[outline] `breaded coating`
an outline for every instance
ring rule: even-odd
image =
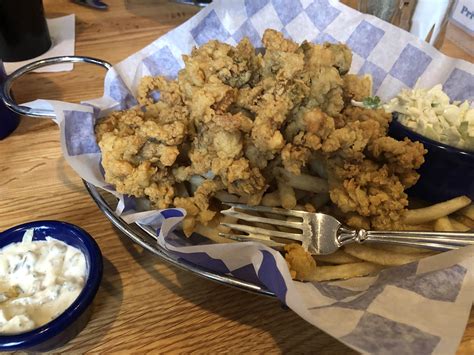
[[[288,265],[292,278],[298,280],[306,280],[311,279],[311,276],[314,275],[316,268],[316,262],[309,253],[305,251],[301,245],[294,243],[290,244],[286,244],[284,248],[286,253],[285,255],[285,259]]]
[[[343,90],[344,98],[346,102],[350,103],[351,100],[360,101],[367,97],[371,96],[372,90],[372,79],[370,75],[359,76],[352,74],[348,74],[343,76]]]
[[[305,109],[300,110],[295,114],[294,118],[287,126],[285,130],[285,139],[291,143],[286,144],[281,153],[282,162],[285,169],[295,174],[299,175],[302,169],[311,158],[313,153],[321,149],[323,141],[326,141],[330,134],[334,133],[335,124],[333,119],[318,108],[309,110]]]
[[[129,110],[129,111],[113,113],[96,126],[96,134],[102,154],[102,163],[105,173],[106,182],[113,184],[118,192],[139,197],[148,197],[157,208],[167,208],[171,202],[174,194],[174,178],[170,173],[170,167],[174,164],[179,153],[177,146],[183,142],[185,128],[181,122],[161,124],[157,121],[147,120],[144,113],[138,110]]]
[[[418,142],[413,142],[406,138],[402,141],[398,141],[390,137],[379,137],[371,142],[368,148],[368,155],[377,161],[386,163],[392,173],[397,175],[405,188],[412,187],[417,181],[420,175],[414,170],[419,168],[424,161],[423,156],[426,152],[422,144]]]
[[[294,43],[275,30],[266,30],[263,37],[264,51],[258,53],[246,37],[236,46],[212,40],[182,57],[185,65],[175,80],[159,77],[144,77],[138,88],[139,107],[110,114],[96,124],[96,137],[101,150],[105,179],[121,193],[150,199],[153,208],[183,207],[188,213],[183,225],[186,234],[191,234],[197,223],[206,224],[214,221],[221,204],[214,196],[223,190],[242,203],[260,204],[263,196],[275,195],[278,185],[277,172],[283,168],[295,175],[308,174],[315,171],[328,181],[330,200],[343,221],[350,225],[386,229],[397,225],[408,202],[404,190],[418,181],[416,170],[423,162],[424,147],[408,140],[400,142],[386,136],[391,115],[380,109],[375,110],[352,106],[351,100],[361,100],[371,95],[372,85],[370,77],[359,77],[348,73],[353,53],[343,44]],[[291,200],[311,209],[329,196],[303,192],[284,185],[300,197]],[[289,249],[288,259],[300,252],[297,247]],[[296,272],[300,274],[316,266],[307,264]]]
[[[370,109],[348,105],[342,113],[344,117],[343,118],[346,124],[350,122],[357,121],[365,122],[370,121],[373,123],[378,122],[378,129],[377,136],[380,137],[386,136],[389,124],[392,118],[391,114],[386,112],[382,109]]]
[[[271,52],[275,51],[276,52],[284,52],[293,53],[297,51],[299,47],[296,43],[288,39],[284,38],[283,33],[271,29],[267,29],[264,33],[262,41],[266,50]]]
[[[401,213],[408,204],[407,196],[404,192],[404,187],[395,174],[391,174],[387,165],[379,165],[371,160],[365,159],[355,164],[344,163],[340,160],[334,159],[330,161],[330,195],[331,199],[344,213],[353,212],[365,217],[370,217],[373,229],[391,229],[395,223],[399,221]]]

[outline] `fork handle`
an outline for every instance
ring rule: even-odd
[[[338,240],[341,245],[347,244],[353,242],[361,243],[372,242],[401,245],[424,248],[441,251],[456,249],[468,245],[474,245],[474,233],[470,232],[441,232],[419,231],[368,231],[363,229],[357,230],[349,229],[345,227],[341,227],[338,236]]]

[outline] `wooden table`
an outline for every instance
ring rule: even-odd
[[[79,352],[153,351],[166,352],[273,352],[317,352],[325,354],[353,353],[348,348],[306,322],[290,311],[283,309],[277,300],[258,296],[213,283],[171,266],[139,248],[119,233],[98,209],[84,188],[82,181],[67,164],[61,155],[57,125],[48,120],[23,117],[19,128],[8,138],[0,142],[0,230],[25,222],[43,219],[63,220],[81,226],[96,239],[102,250],[104,258],[104,276],[95,304],[95,310],[91,320],[81,334],[61,350]],[[102,12],[73,4],[66,0],[48,0],[44,2],[47,16],[52,17],[76,13],[76,54],[101,58],[115,64],[150,43],[197,12],[196,8],[159,1],[133,0],[123,1],[105,0],[111,6],[108,12]],[[104,70],[88,65],[76,65],[75,70],[69,73],[31,74],[19,81],[13,90],[19,102],[28,102],[38,97],[73,102],[102,96]],[[472,314],[461,347],[466,351],[474,344],[474,314]],[[449,44],[445,52],[473,61],[471,57]]]

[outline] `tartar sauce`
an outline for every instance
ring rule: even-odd
[[[437,85],[430,89],[425,89],[403,90],[393,99],[384,105],[384,109],[389,112],[399,112],[398,121],[407,127],[424,136],[442,143],[466,150],[474,150],[474,110],[467,101],[462,103],[458,101],[451,103],[447,94],[442,91],[442,85]]]
[[[19,334],[40,327],[58,316],[75,301],[84,286],[86,275],[86,262],[83,253],[78,249],[50,237],[43,241],[32,241],[34,231],[30,229],[24,235],[22,242],[9,244],[0,250],[0,334]]]

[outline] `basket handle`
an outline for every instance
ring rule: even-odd
[[[3,88],[0,92],[0,97],[9,109],[21,115],[24,115],[32,117],[39,117],[56,118],[55,114],[53,110],[35,109],[25,106],[18,105],[11,96],[11,88],[15,80],[27,73],[42,67],[64,63],[88,63],[101,66],[108,70],[112,68],[111,64],[103,60],[90,57],[80,56],[61,56],[57,57],[53,57],[39,60],[31,63],[19,68],[9,75],[8,75],[3,84]]]

